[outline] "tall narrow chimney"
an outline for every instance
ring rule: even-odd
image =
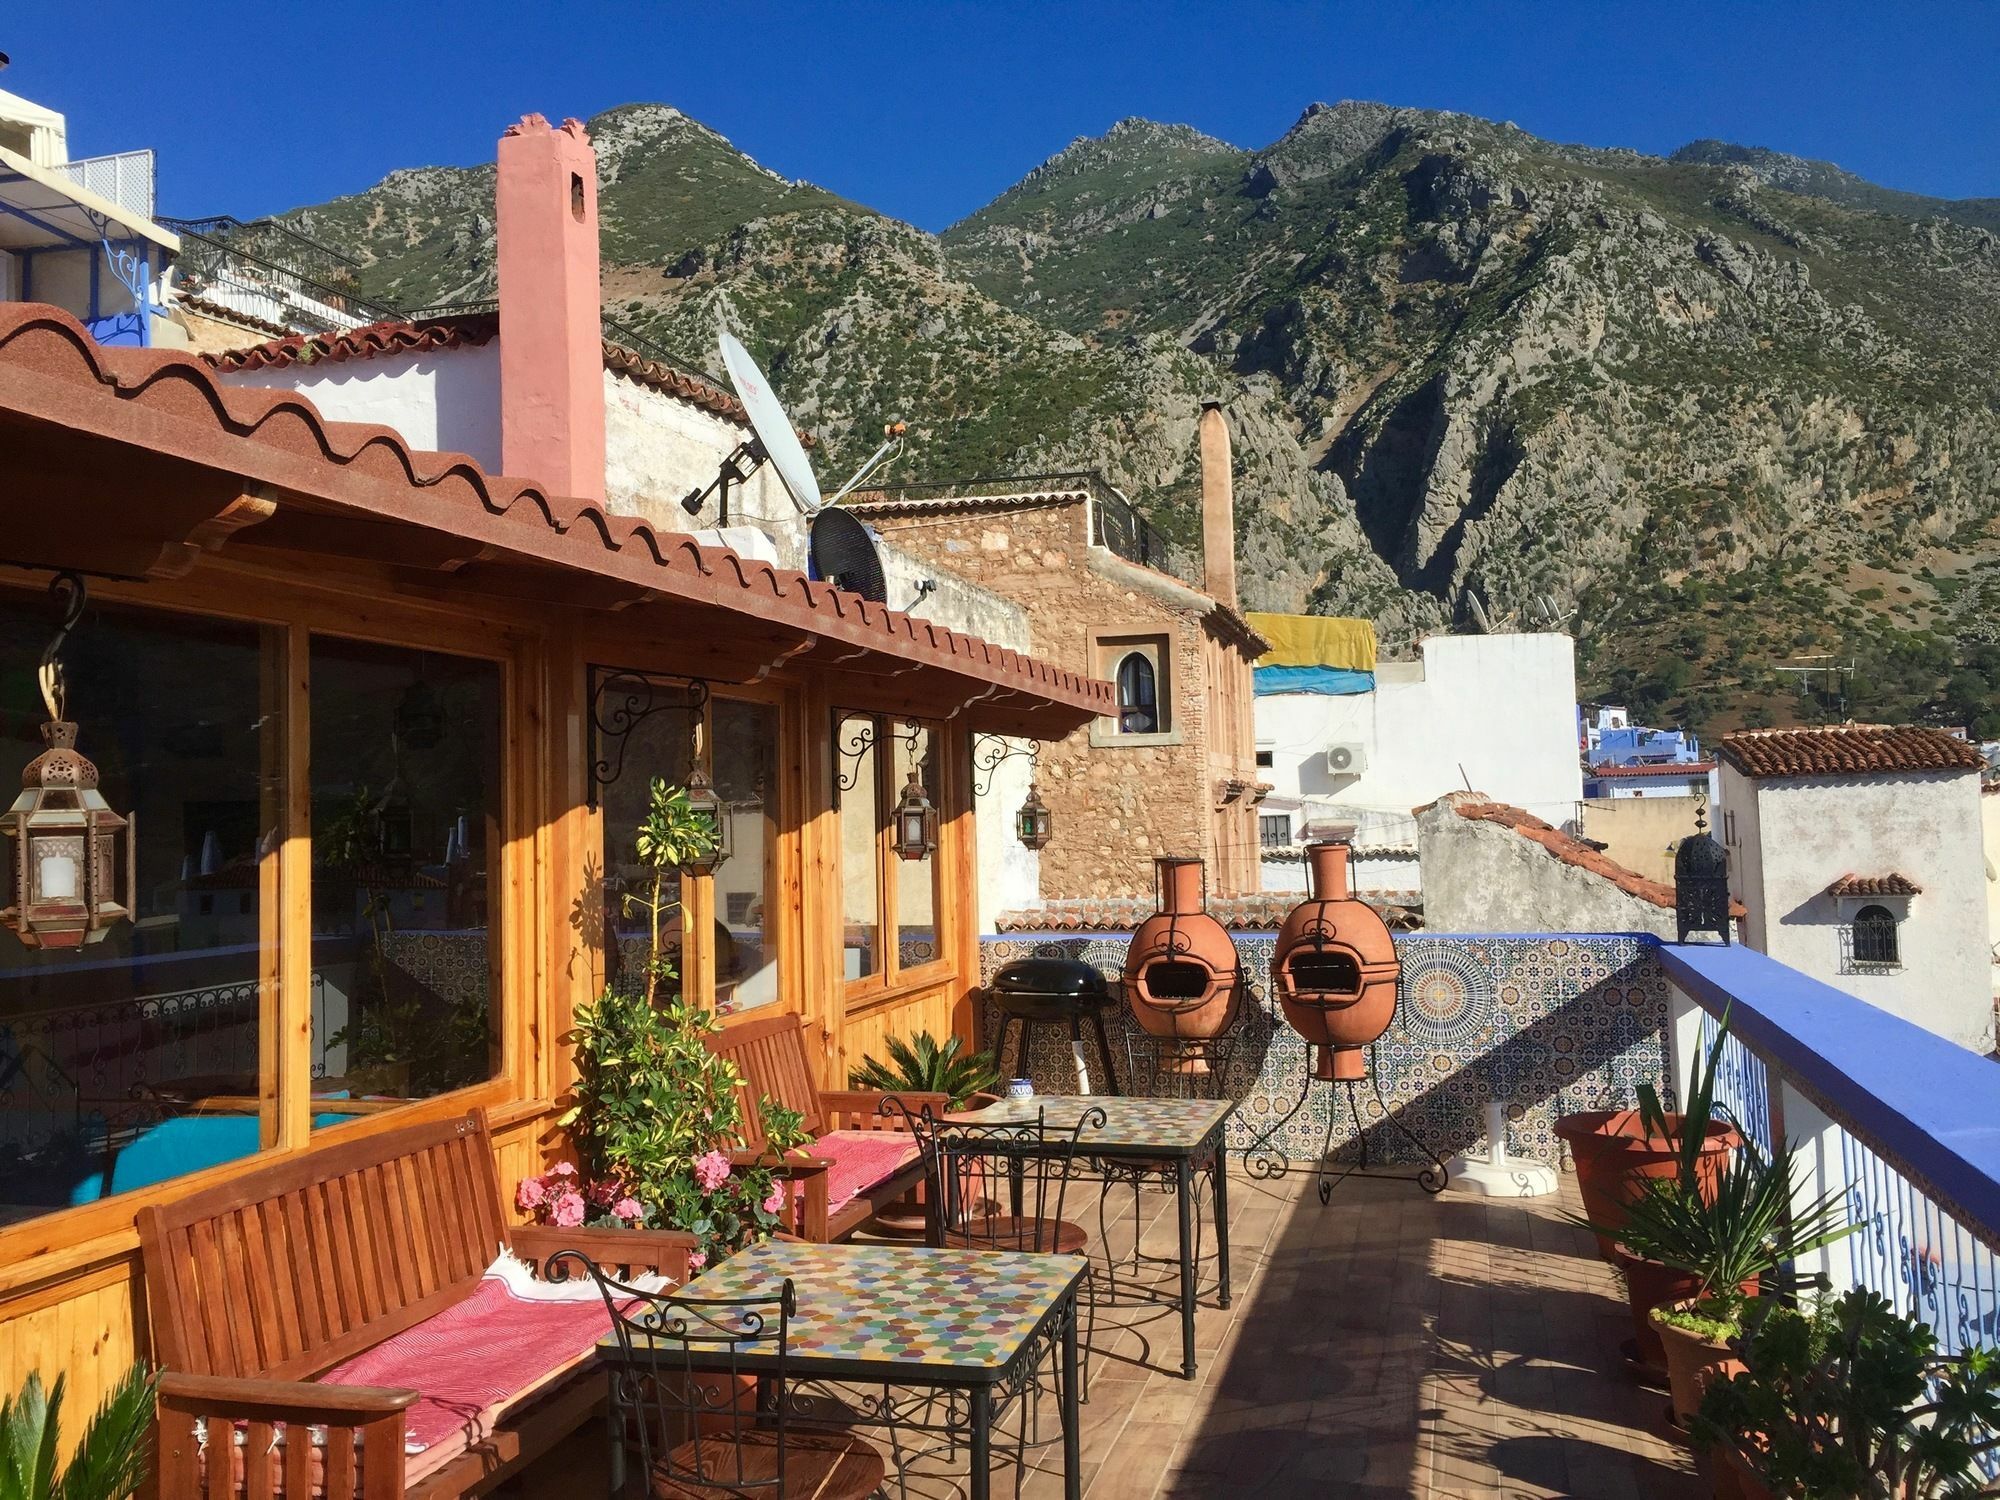
[[[555,129],[540,115],[530,114],[504,132],[497,149],[496,210],[501,379],[501,454],[505,473],[537,480],[559,494],[602,501],[605,493],[605,400],[595,153],[581,123],[571,118]]]
[[[1237,602],[1231,442],[1220,401],[1204,401],[1199,424],[1205,591],[1220,603],[1234,608]]]

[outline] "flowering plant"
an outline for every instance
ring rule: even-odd
[[[719,1022],[660,982],[675,977],[659,948],[664,872],[704,847],[714,834],[709,819],[688,809],[685,796],[654,780],[650,808],[635,848],[654,874],[651,885],[652,949],[642,994],[608,989],[595,1001],[578,1007],[571,1033],[579,1073],[572,1104],[559,1123],[572,1129],[583,1172],[561,1166],[519,1185],[516,1203],[542,1221],[565,1227],[592,1225],[681,1229],[698,1238],[695,1267],[783,1227],[789,1192],[776,1173],[784,1154],[806,1143],[802,1115],[763,1097],[756,1103],[767,1148],[753,1159],[742,1151],[741,1073],[706,1045]]]

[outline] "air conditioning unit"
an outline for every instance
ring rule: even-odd
[[[1368,759],[1366,746],[1358,743],[1332,745],[1325,753],[1326,765],[1329,773],[1336,776],[1360,774],[1367,769]]]

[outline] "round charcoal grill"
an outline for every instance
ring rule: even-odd
[[[986,992],[1002,1016],[994,1057],[1005,1075],[1005,1051],[1009,1026],[1020,1024],[1020,1038],[1012,1076],[1030,1077],[1033,1037],[1037,1024],[1066,1025],[1080,1073],[1088,1081],[1081,1059],[1082,1027],[1086,1017],[1092,1027],[1098,1060],[1103,1072],[1102,1086],[1090,1091],[1120,1093],[1102,1017],[1104,1009],[1114,1003],[1114,996],[1102,973],[1086,961],[1057,957],[1038,957],[1013,961],[998,969]]]

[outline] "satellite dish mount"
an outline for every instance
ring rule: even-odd
[[[718,497],[717,527],[726,527],[729,523],[729,495],[732,485],[741,488],[770,458],[760,439],[755,434],[741,443],[721,460],[716,479],[704,488],[691,491],[681,502],[683,509],[691,516],[699,515],[711,494]]]

